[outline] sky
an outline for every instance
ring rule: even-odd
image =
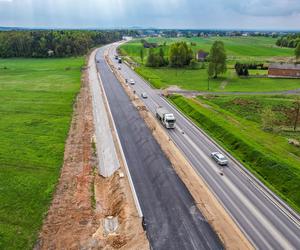
[[[151,28],[204,29],[247,29],[296,30],[300,30],[300,0],[0,0],[0,26],[5,26],[39,28],[97,28],[101,29],[110,28],[130,28],[134,27]]]

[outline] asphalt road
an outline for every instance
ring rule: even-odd
[[[128,165],[141,207],[146,223],[147,235],[153,249],[221,249],[223,248],[218,238],[208,223],[197,208],[193,199],[189,192],[172,167],[170,162],[165,156],[153,136],[136,109],[131,103],[127,95],[105,61],[103,55],[103,51],[108,47],[102,47],[98,52],[96,56],[97,60],[97,65],[108,100]]]
[[[163,98],[159,95],[157,90],[152,89],[147,83],[126,65],[122,64],[121,72],[124,77],[128,79],[132,78],[137,83],[131,87],[140,95],[143,91],[149,95],[148,99],[143,99],[144,103],[151,112],[155,113],[155,109],[159,106],[165,107],[174,113],[177,120],[175,130],[168,130],[169,135],[182,151],[193,166],[204,179],[219,200],[234,219],[242,230],[257,249],[300,249],[300,219],[299,215],[290,209],[287,205],[246,170],[242,165],[232,158],[229,158],[229,166],[222,169],[210,158],[210,153],[214,151],[220,151],[229,156],[229,154],[222,149],[183,115],[179,112]],[[119,63],[114,59],[117,43],[110,47],[110,55],[116,66]],[[220,175],[221,170],[225,175]]]

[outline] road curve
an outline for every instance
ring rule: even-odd
[[[146,223],[147,236],[153,249],[223,249],[220,241],[208,223],[197,208],[193,199],[189,192],[172,167],[171,164],[164,154],[136,109],[132,104],[122,87],[104,60],[104,52],[107,46],[99,49],[96,56],[97,62],[97,66],[105,90],[116,127],[132,178]]]
[[[148,93],[148,99],[143,99],[144,103],[150,111],[154,113],[156,107],[161,106],[165,107],[175,114],[177,121],[176,129],[167,131],[172,139],[185,155],[196,170],[204,179],[221,203],[233,218],[244,233],[257,249],[300,249],[300,218],[298,214],[293,211],[280,199],[267,188],[252,175],[239,163],[215,143],[202,131],[198,128],[188,119],[158,94],[157,90],[152,89],[143,79],[127,66],[123,64],[120,73],[127,79],[133,78],[136,83],[133,88],[139,96],[143,92]],[[229,166],[223,169],[224,176],[220,175],[220,168],[213,162],[209,156],[212,151],[221,151],[229,156]],[[109,55],[117,66],[118,64],[114,58],[118,44],[111,45]]]

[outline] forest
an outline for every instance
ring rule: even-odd
[[[300,45],[300,33],[298,34],[291,34],[281,37],[276,41],[276,45],[282,47],[296,48],[299,43]]]
[[[119,31],[115,30],[111,31],[92,31],[70,30],[22,30],[20,31],[0,31],[0,57],[4,58],[17,57],[30,57],[34,58],[57,57],[63,57],[80,56],[85,54],[93,47],[121,40],[123,35],[132,35],[132,31],[123,30]]]

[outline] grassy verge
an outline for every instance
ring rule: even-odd
[[[43,217],[47,210],[56,184],[58,179],[63,160],[64,150],[64,145],[70,125],[74,99],[80,87],[81,68],[84,62],[83,58],[70,59],[14,59],[0,60],[0,180],[1,185],[0,200],[0,249],[32,249],[42,223]]]
[[[299,150],[288,144],[286,139],[280,136],[270,134],[263,131],[260,128],[255,122],[243,119],[227,111],[220,108],[212,103],[207,103],[193,99],[189,99],[176,95],[169,98],[173,103],[196,123],[196,125],[202,128],[225,148],[244,164],[247,168],[295,209],[300,212],[300,165]]]

